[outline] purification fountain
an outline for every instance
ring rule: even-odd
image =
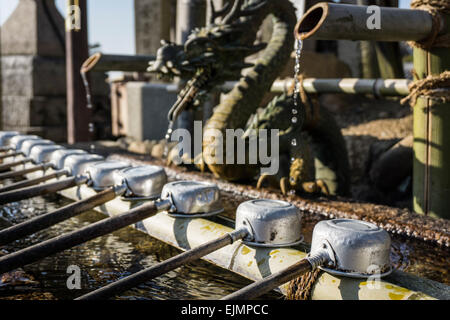
[[[261,188],[257,189],[233,182],[245,176],[254,178],[255,167],[206,163],[213,174],[188,172],[180,168],[164,167],[169,180],[162,190],[160,199],[153,201],[144,195],[128,191],[138,197],[119,197],[128,193],[122,187],[127,172],[149,162],[122,156],[91,160],[97,162],[72,173],[72,183],[57,190],[60,194],[85,205],[105,190],[120,187],[120,191],[102,200],[95,209],[110,216],[103,220],[0,257],[0,273],[12,270],[129,225],[186,252],[150,267],[81,298],[85,299],[112,296],[182,265],[187,261],[201,258],[255,281],[253,285],[225,298],[254,297],[254,288],[276,289],[294,296],[299,289],[292,280],[304,271],[321,270],[309,295],[314,299],[449,299],[449,286],[410,275],[395,268],[402,267],[395,250],[405,245],[406,235],[420,240],[414,244],[406,244],[420,255],[426,252],[417,243],[442,246],[441,257],[448,258],[447,248],[450,243],[448,221],[381,206],[348,202],[345,198],[322,200],[300,198],[288,191],[327,193],[345,195],[348,190],[346,152],[342,137],[332,118],[323,113],[318,117],[314,102],[298,98],[302,84],[295,81],[294,98],[283,96],[267,106],[263,119],[275,126],[284,121],[293,133],[284,140],[290,170],[272,181],[264,176],[259,179],[259,187],[266,181],[281,187],[282,194]],[[222,22],[196,31],[184,46],[166,43],[149,70],[167,75],[184,73],[192,76],[171,112],[173,121],[182,110],[195,107],[202,92],[237,76],[245,66],[253,68],[248,77],[237,83],[216,110],[205,130],[245,127],[240,122],[245,121],[256,108],[262,92],[268,91],[274,81],[276,68],[282,64],[294,42],[290,35],[296,20],[289,1],[250,1],[242,7],[243,1],[236,0],[230,10],[222,14]],[[295,28],[299,43],[297,47],[297,63],[301,63],[301,39],[317,35],[329,39],[336,38],[421,41],[437,28],[428,12],[420,10],[381,9],[389,24],[404,18],[422,21],[421,28],[408,32],[386,33],[390,26],[372,36],[358,28],[364,7],[320,4],[309,10]],[[299,149],[304,128],[312,134],[330,135],[318,143],[337,157],[323,164],[332,174],[320,179],[303,171],[311,160],[304,149]],[[274,37],[268,45],[252,46],[254,34],[246,33],[237,45],[221,41],[244,28],[255,32],[268,13],[275,13]],[[23,170],[38,166],[49,158],[32,157],[39,160],[32,164],[26,155],[14,155],[26,168],[12,166],[3,168],[20,171],[27,179],[35,179],[57,170],[58,166],[27,172]],[[246,65],[242,59],[259,50],[266,50],[255,66]],[[201,61],[195,60],[200,49],[218,47],[222,49]],[[96,183],[103,175],[97,170],[110,164],[115,161],[106,183]],[[177,52],[188,64],[173,60],[166,54],[169,49]],[[7,152],[14,152],[8,144],[15,136],[12,132],[1,147]],[[432,186],[428,183],[427,208],[439,208],[429,196]],[[427,135],[428,159],[432,159],[434,142]],[[334,24],[343,17],[354,16],[355,20],[347,19],[340,29]],[[28,143],[31,155],[34,148],[47,149],[35,141]],[[366,278],[376,275],[379,286],[375,289]],[[205,141],[202,153],[211,152],[211,141]],[[343,245],[338,240],[346,236],[354,246]],[[305,224],[316,225],[314,232],[305,233]],[[434,169],[428,164],[425,187]],[[72,184],[78,174],[85,175],[81,183]],[[271,76],[258,82],[263,71]],[[200,35],[205,32],[216,36],[206,39]],[[283,105],[288,113],[276,113]],[[60,178],[55,176],[49,183],[57,183]],[[348,218],[318,222],[319,219]],[[303,241],[312,244],[310,257],[308,247]],[[429,115],[428,129],[435,115]],[[254,128],[259,128],[262,122],[255,121]],[[82,154],[67,157],[76,158],[87,156]],[[368,271],[373,263],[379,267]],[[233,65],[226,61],[231,60],[239,63]],[[124,166],[117,165],[123,161],[128,163]],[[192,73],[192,66],[199,72]],[[364,255],[368,250],[374,254]],[[348,30],[357,30],[350,35]]]

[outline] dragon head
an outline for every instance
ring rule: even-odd
[[[267,5],[268,0],[235,0],[232,6],[229,1],[219,12],[214,9],[213,1],[211,0],[212,16],[207,27],[197,28],[192,31],[184,45],[180,45],[170,42],[162,41],[162,46],[157,52],[156,60],[150,63],[149,72],[157,73],[159,77],[171,79],[177,77],[190,80],[180,94],[176,107],[183,110],[194,105],[212,88],[222,84],[226,81],[238,80],[241,76],[241,70],[253,66],[245,61],[247,57],[265,48],[266,44],[254,45],[257,31],[249,21],[250,17]]]

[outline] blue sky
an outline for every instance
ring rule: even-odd
[[[106,53],[127,54],[135,54],[134,24],[134,0],[88,0],[89,43],[101,43],[101,51]],[[0,23],[3,23],[16,7],[18,0],[0,0]],[[66,0],[56,0],[57,7],[63,12],[66,4]],[[400,7],[409,7],[410,0],[400,0]]]
[[[89,43],[100,43],[102,52],[108,53],[125,54],[135,54],[134,24],[134,0],[88,0],[88,15]],[[4,22],[17,6],[18,0],[0,0],[0,23]],[[65,12],[66,0],[56,0],[56,4],[61,12]]]

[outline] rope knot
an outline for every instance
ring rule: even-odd
[[[411,41],[407,43],[413,47],[417,47],[422,49],[427,50],[433,47],[450,47],[450,34],[439,35],[440,31],[441,31],[442,19],[441,13],[450,14],[450,2],[447,0],[413,0],[411,4],[411,8],[421,10],[427,11],[432,17],[432,30],[430,35],[425,39],[417,42]]]
[[[422,96],[439,102],[445,103],[450,102],[450,71],[446,71],[437,76],[430,75],[423,79],[412,82],[409,86],[410,92],[408,96],[401,100],[402,105],[409,102],[412,107],[416,105],[417,99]]]

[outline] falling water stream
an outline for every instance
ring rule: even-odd
[[[83,82],[84,88],[85,86],[86,98],[86,102],[87,102],[86,106],[88,110],[88,111],[92,113],[93,109],[92,96],[91,89],[88,78],[86,72],[82,71],[83,72],[80,72]],[[91,137],[94,135],[95,129],[95,124],[91,121],[88,125],[88,130]],[[95,151],[95,145],[91,143],[90,148],[90,152],[94,153]]]
[[[301,39],[296,42],[295,50],[296,54],[295,59],[294,88],[293,98],[294,100],[294,107],[292,110],[292,115],[293,115],[291,120],[294,125],[297,124],[298,120],[299,108],[300,82],[299,78],[300,74],[300,65],[301,55],[303,47],[303,43]],[[292,146],[297,146],[297,141],[295,137],[291,142]],[[296,159],[291,159],[292,163]]]

